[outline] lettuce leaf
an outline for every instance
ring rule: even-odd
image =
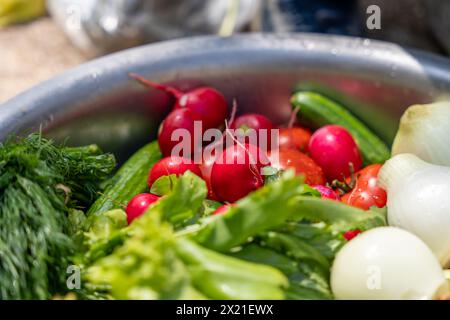
[[[333,232],[343,232],[354,229],[366,230],[374,227],[386,225],[386,214],[385,209],[364,211],[337,201],[326,200],[316,196],[309,186],[303,184],[301,178],[296,177],[289,173],[285,173],[281,179],[270,183],[237,202],[226,214],[213,217],[203,220],[203,224],[199,226],[195,232],[191,232],[189,236],[195,241],[214,250],[226,252],[234,247],[245,244],[251,238],[265,231],[276,229],[291,221],[299,221],[306,220],[312,222],[325,222]]]
[[[288,173],[281,179],[270,183],[264,187],[250,194],[246,197],[238,201],[226,214],[212,217],[204,222],[197,231],[190,234],[191,238],[200,244],[211,249],[225,252],[236,246],[246,243],[249,238],[262,232],[279,226],[286,222],[294,214],[297,209],[297,196],[309,191],[309,187],[303,184],[301,178],[293,176],[293,173]]]
[[[179,225],[188,224],[195,216],[203,212],[206,194],[206,186],[200,178],[188,172],[174,181],[170,192],[149,208],[145,214],[128,226],[110,234],[109,239],[104,239],[105,232],[96,232],[101,239],[87,254],[91,259],[85,277],[88,287],[97,292],[102,291],[108,297],[118,299],[197,299],[201,298],[222,299],[284,299],[283,287],[287,286],[287,280],[283,274],[274,268],[237,259],[206,249],[186,238],[177,236],[174,229]],[[101,257],[99,248],[114,250],[109,254]]]
[[[304,262],[299,262],[289,258],[285,255],[268,248],[265,248],[257,244],[253,243],[243,247],[241,250],[229,254],[240,259],[271,266],[280,270],[288,277],[289,285],[285,290],[285,295],[287,299],[307,300],[312,299],[331,299],[332,297],[327,278],[313,266],[311,266]]]

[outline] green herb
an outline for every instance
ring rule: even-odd
[[[70,207],[78,206],[91,203],[97,192],[97,183],[106,177],[115,165],[115,161],[113,155],[103,154],[94,146],[77,148],[59,147],[55,146],[52,141],[44,139],[38,134],[34,134],[17,143],[9,142],[0,146],[0,299],[49,299],[53,294],[66,291],[65,283],[66,269],[71,263],[70,259],[74,248],[73,240],[67,235],[71,232],[67,215]],[[87,188],[83,189],[84,184]]]
[[[180,224],[186,223],[202,210],[202,204],[206,196],[206,185],[200,178],[188,172],[174,181],[172,191],[148,209],[146,213],[127,227],[113,234],[108,243],[109,249],[115,238],[121,237],[122,243],[114,243],[115,249],[111,254],[98,259],[89,267],[85,276],[89,287],[118,299],[196,299],[200,298],[223,299],[279,299],[284,297],[282,286],[287,286],[287,280],[279,271],[271,267],[242,261],[204,248],[185,238],[177,236],[171,223]]]

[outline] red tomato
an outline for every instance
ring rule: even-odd
[[[296,149],[300,151],[304,152],[308,151],[308,147],[309,141],[312,135],[310,130],[305,128],[299,127],[294,127],[290,128],[283,128],[279,129],[279,149]]]
[[[380,208],[384,207],[386,205],[387,197],[385,190],[384,190],[377,185],[377,176],[379,171],[382,166],[381,164],[372,164],[359,171],[356,175],[357,177],[355,186],[352,191],[346,194],[342,197],[342,202],[346,203],[346,204],[360,208],[364,210],[368,210],[371,206],[376,206]]]
[[[326,183],[326,179],[321,167],[316,164],[311,158],[297,150],[293,149],[288,149],[282,150],[272,152],[269,158],[271,162],[272,167],[284,170],[289,168],[293,168],[298,175],[303,174],[305,177],[305,183],[311,185],[323,185]]]

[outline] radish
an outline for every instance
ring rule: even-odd
[[[308,152],[308,147],[309,141],[312,135],[310,130],[305,128],[299,127],[294,127],[290,128],[281,128],[279,131],[279,149],[295,149],[304,152]]]
[[[294,168],[296,175],[303,175],[305,179],[305,183],[311,185],[322,185],[326,183],[326,179],[321,167],[316,164],[311,158],[297,150],[293,149],[284,149],[286,150],[272,151],[270,155],[271,166],[277,169],[281,170],[285,170],[290,168]]]
[[[343,235],[343,237],[348,241],[349,241],[354,238],[358,235],[361,234],[361,231],[357,229],[353,230],[346,231]]]
[[[216,209],[213,213],[213,215],[216,215],[223,214],[229,211],[234,205],[235,204],[225,204],[221,206]]]
[[[248,143],[254,142],[249,139],[251,133],[250,133],[249,129],[253,129],[252,131],[257,134],[255,142],[260,149],[263,145],[265,150],[270,150],[271,146],[271,131],[274,127],[274,126],[271,120],[264,116],[259,114],[245,114],[238,117],[230,123],[230,129],[241,129],[243,132],[235,132],[235,134],[240,134],[246,137],[245,142]],[[261,132],[261,138],[266,140],[264,141],[260,141],[260,130],[265,130],[265,134]]]
[[[191,149],[185,152],[189,154],[177,154],[184,157],[190,157],[202,146],[201,136],[196,140],[194,121],[199,121],[198,117],[188,109],[175,109],[168,115],[162,123],[159,130],[158,139],[159,146],[164,157],[171,156],[174,147],[183,142],[183,138],[173,135],[174,131],[180,129],[185,129],[186,137],[190,139],[188,147]]]
[[[204,148],[203,156],[203,160],[199,167],[203,178],[206,183],[208,190],[208,199],[213,200],[218,200],[217,196],[214,193],[212,189],[211,182],[211,176],[212,168],[216,159],[216,157],[215,152],[208,149],[211,146],[208,146]]]
[[[340,197],[337,192],[336,192],[332,189],[323,185],[313,185],[312,187],[318,191],[320,192],[322,198],[324,199],[328,199],[333,200],[340,201]]]
[[[161,197],[148,193],[143,193],[137,195],[130,200],[126,208],[127,220],[129,225],[134,219],[135,219],[144,214],[147,209],[151,204],[156,202]]]
[[[195,113],[202,122],[204,130],[221,127],[224,123],[227,113],[227,103],[224,96],[220,92],[213,88],[209,87],[202,87],[191,90],[187,92],[182,92],[175,88],[159,84],[146,79],[139,75],[130,72],[129,76],[138,81],[145,86],[164,91],[175,97],[176,101],[174,109],[188,109]]]
[[[158,161],[152,168],[149,173],[148,182],[149,188],[159,177],[174,174],[176,174],[178,177],[187,171],[190,171],[200,177],[202,177],[201,170],[197,164],[193,163],[191,159],[173,156],[169,156],[171,157],[166,157]]]
[[[263,167],[270,164],[267,158],[256,145],[245,144],[236,144],[228,147],[221,153],[218,156],[212,168],[211,175],[211,185],[214,193],[221,202],[234,202],[245,196],[249,193],[263,186],[264,182],[263,178],[260,172]]]
[[[323,170],[327,178],[330,182],[334,180],[343,180],[351,175],[352,170],[355,172],[360,170],[362,166],[362,160],[360,152],[355,141],[349,132],[343,127],[335,125],[327,125],[317,130],[312,136],[309,145],[309,152],[312,158]]]

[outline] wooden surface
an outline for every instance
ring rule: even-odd
[[[43,18],[31,23],[12,27],[4,29],[0,29],[0,104],[20,92],[69,68],[77,65],[87,60],[87,58],[74,48],[63,33],[50,18]]]

